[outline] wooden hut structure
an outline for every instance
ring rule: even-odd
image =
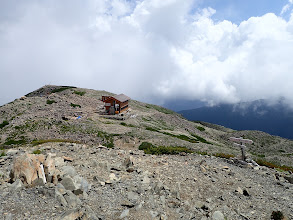
[[[127,96],[123,94],[119,94],[121,95],[109,96],[102,96],[102,100],[105,104],[106,113],[107,113],[111,115],[118,114],[122,112],[127,111],[129,107],[129,102],[130,98]]]

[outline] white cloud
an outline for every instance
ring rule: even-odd
[[[285,5],[283,7],[280,14],[283,15],[288,11],[290,11],[288,10],[292,7],[293,3],[293,0],[288,0],[288,3]]]
[[[0,104],[11,100],[46,84],[63,84],[125,93],[136,99],[155,102],[176,98],[207,101],[211,103],[246,101],[264,98],[273,99],[283,97],[293,106],[292,88],[293,84],[292,64],[293,38],[293,18],[287,21],[273,14],[267,14],[261,17],[253,17],[237,25],[229,21],[214,22],[211,17],[216,11],[210,8],[198,10],[196,14],[190,14],[194,1],[166,0],[142,0],[137,2],[122,0],[50,1],[45,3],[37,0],[26,1],[25,5],[12,0],[10,4],[0,2],[0,93]]]

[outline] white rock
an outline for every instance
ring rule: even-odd
[[[128,216],[129,214],[129,209],[127,209],[123,211],[120,216],[120,219],[122,219]]]
[[[212,216],[212,219],[215,220],[225,220],[224,217],[225,216],[221,213],[223,212],[217,211],[215,211]]]

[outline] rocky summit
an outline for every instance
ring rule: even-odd
[[[188,121],[178,114],[162,107],[131,100],[129,104],[129,111],[119,115],[106,115],[101,97],[112,93],[66,86],[45,86],[12,102],[0,107],[0,155],[0,219],[137,219],[211,219],[215,220],[236,219],[293,219],[293,182],[292,167],[293,145],[292,141],[257,131],[237,131],[208,123]],[[231,136],[251,139],[253,144],[247,145],[245,159],[241,159],[241,150],[228,140]]]

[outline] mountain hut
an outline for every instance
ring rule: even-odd
[[[123,94],[119,94],[121,95],[109,96],[102,96],[102,100],[105,104],[105,109],[107,114],[108,113],[110,115],[118,114],[122,112],[127,111],[129,107],[129,102],[130,98],[127,96]]]

